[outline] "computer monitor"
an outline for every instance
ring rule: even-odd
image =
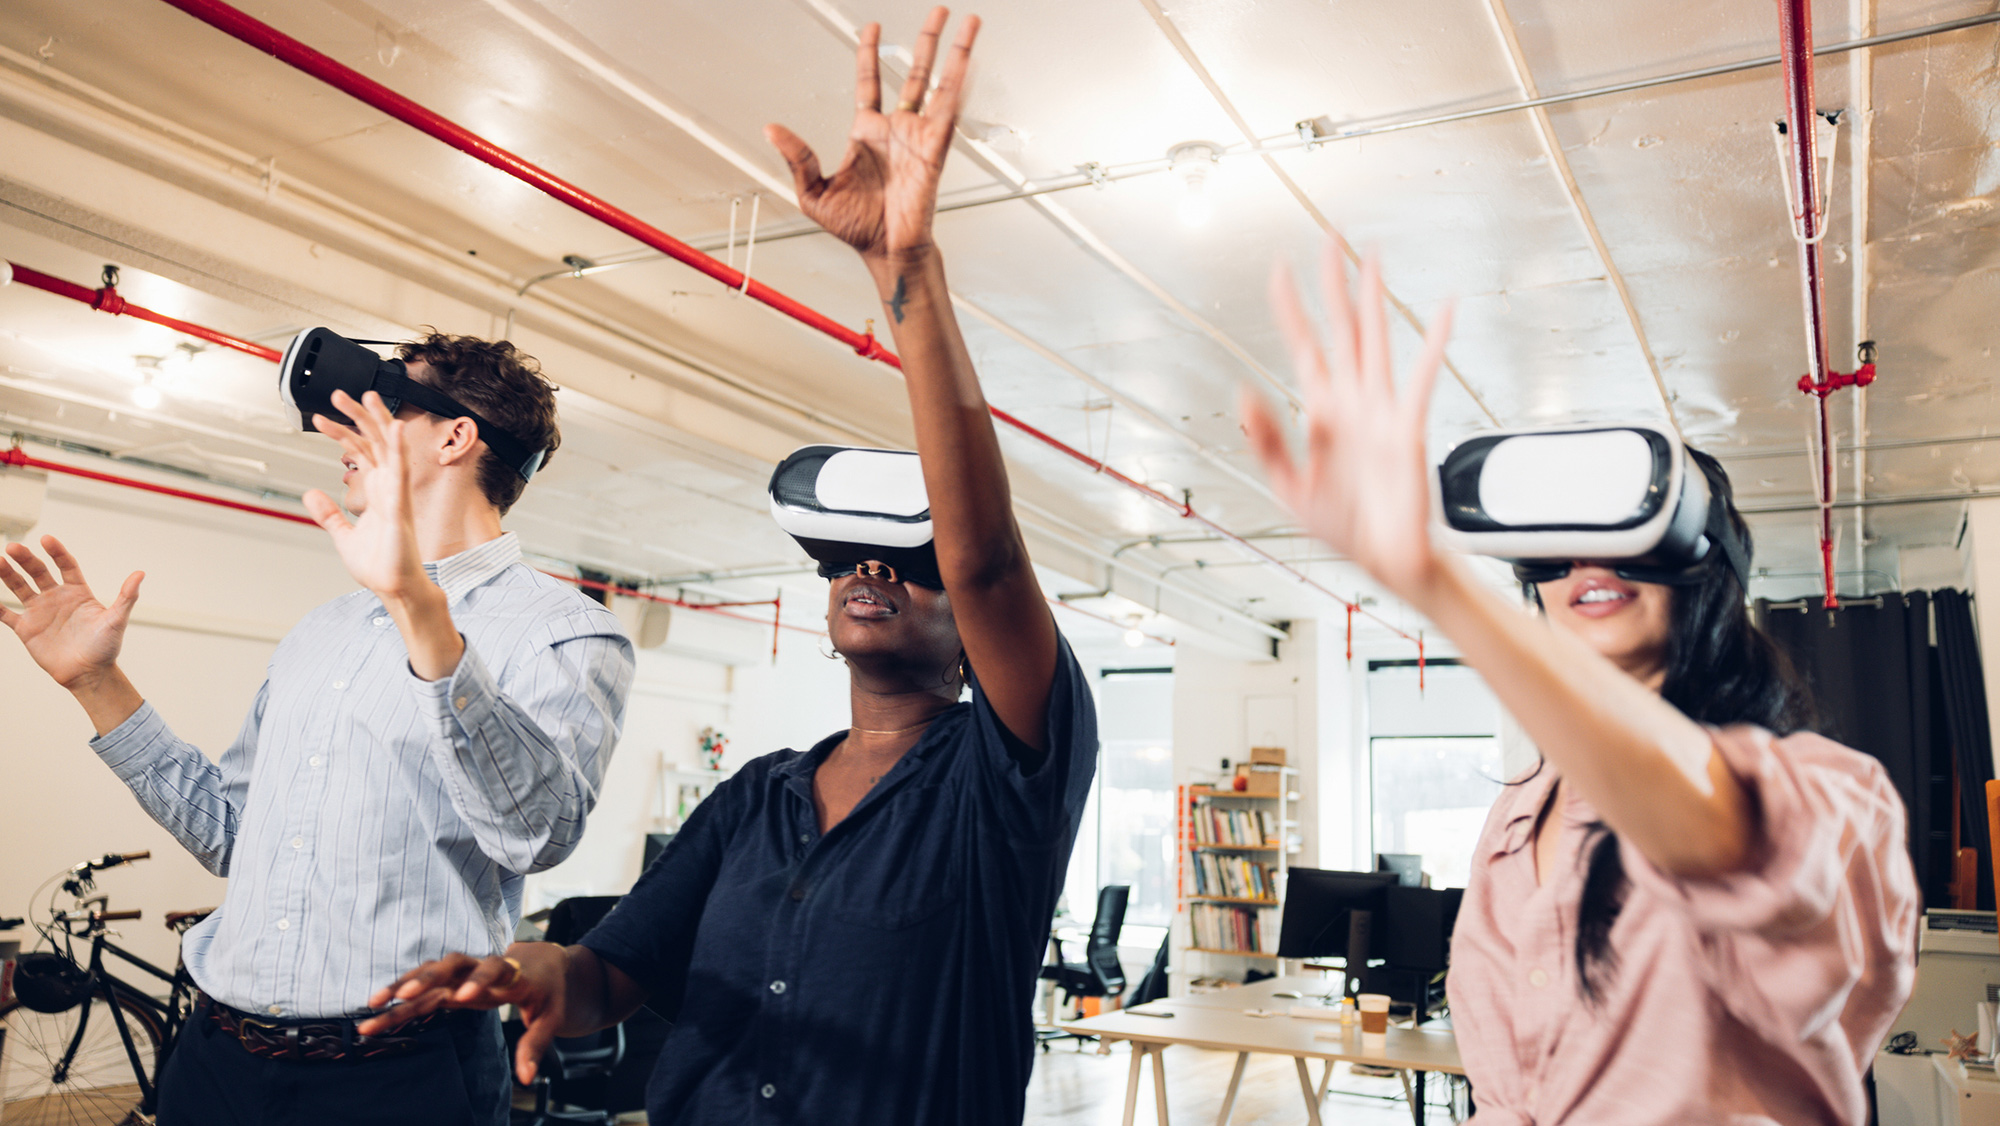
[[[1357,989],[1369,955],[1370,937],[1378,919],[1386,916],[1386,894],[1398,879],[1393,873],[1355,872],[1292,867],[1287,874],[1278,952],[1280,958],[1344,957],[1348,965],[1347,984],[1349,993]]]
[[[1402,886],[1415,888],[1424,886],[1422,865],[1423,857],[1419,854],[1377,854],[1377,871],[1392,872],[1398,875]]]
[[[1435,889],[1394,885],[1385,891],[1384,917],[1375,921],[1371,955],[1383,958],[1391,969],[1434,973],[1448,968],[1450,940],[1463,896],[1463,889]]]

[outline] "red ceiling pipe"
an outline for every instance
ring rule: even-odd
[[[1838,607],[1832,540],[1832,506],[1835,484],[1832,450],[1833,436],[1825,395],[1837,386],[1829,376],[1821,286],[1820,241],[1824,234],[1818,202],[1815,113],[1815,88],[1810,0],[1778,0],[1786,92],[1786,120],[1794,167],[1793,227],[1798,244],[1809,366],[1802,388],[1815,395],[1818,431],[1817,493],[1820,506],[1819,546],[1822,559],[1825,607]]]
[[[163,326],[180,333],[276,363],[283,355],[277,350],[212,329],[175,318],[127,301],[116,292],[114,267],[107,267],[107,283],[95,291],[9,261],[14,280],[31,287],[72,299],[109,314],[130,316]]]
[[[168,4],[541,191],[555,199],[847,345],[865,357],[901,369],[901,361],[869,332],[857,332],[754,279],[572,184],[220,0],[164,0]],[[1345,606],[1347,601],[1266,551],[1193,511],[1191,505],[1145,485],[1006,413],[993,408],[994,418],[1220,535],[1254,557],[1293,576],[1297,581]],[[1412,635],[1364,609],[1358,611],[1413,642]]]
[[[0,451],[0,465],[58,473],[259,515],[317,527],[316,522],[307,516],[230,500],[205,494],[163,486],[135,479],[42,460],[28,455],[17,446]]]

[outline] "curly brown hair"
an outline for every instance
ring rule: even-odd
[[[492,342],[469,336],[444,334],[424,325],[424,337],[401,344],[396,352],[404,362],[423,361],[430,371],[421,381],[433,385],[533,449],[545,450],[544,469],[560,442],[554,384],[543,375],[538,361],[506,341]],[[479,483],[485,497],[504,515],[517,502],[527,483],[514,468],[502,462],[488,447],[479,466]]]

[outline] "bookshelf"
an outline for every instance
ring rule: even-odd
[[[1268,770],[1279,782],[1268,792],[1253,794],[1206,785],[1184,785],[1177,789],[1177,893],[1181,930],[1182,971],[1191,976],[1240,976],[1244,969],[1275,962],[1283,887],[1291,856],[1299,850],[1297,770],[1287,766]]]

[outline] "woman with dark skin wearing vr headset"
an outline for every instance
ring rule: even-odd
[[[608,1027],[646,1003],[676,1021],[648,1090],[649,1121],[667,1123],[1019,1123],[1033,1050],[1028,1004],[1096,757],[1089,686],[1056,629],[1012,514],[1006,473],[985,400],[955,320],[931,224],[978,19],[967,18],[932,91],[928,85],[948,13],[936,8],[924,26],[896,110],[884,113],[878,79],[879,26],[861,30],[854,126],[840,168],[825,178],[810,147],[779,125],[767,132],[793,168],[804,213],[859,252],[874,280],[903,362],[931,523],[936,568],[866,559],[829,567],[828,635],[850,672],[851,725],[803,754],[787,751],[755,759],[707,798],[615,911],[576,946],[518,942],[501,958],[446,957],[402,975],[371,1002],[392,1009],[362,1028],[370,1034],[442,1006],[488,1008],[515,1002],[526,1019],[516,1073],[530,1081],[551,1039]],[[862,452],[880,463],[903,455]]]
[[[1672,585],[1620,578],[1621,560],[1541,561],[1533,590],[1546,618],[1526,613],[1433,541],[1425,431],[1429,394],[1449,330],[1449,312],[1437,320],[1403,387],[1393,381],[1378,260],[1369,257],[1352,301],[1343,263],[1330,246],[1324,260],[1330,344],[1323,349],[1287,270],[1276,273],[1271,296],[1307,395],[1305,457],[1294,460],[1277,417],[1254,395],[1243,396],[1245,426],[1279,496],[1312,532],[1444,630],[1541,750],[1542,763],[1502,791],[1481,837],[1453,942],[1449,988],[1458,1043],[1478,1104],[1477,1124],[1864,1122],[1862,1076],[1912,988],[1917,899],[1899,799],[1875,760],[1800,729],[1802,702],[1780,655],[1748,619],[1738,570],[1713,549]],[[1748,555],[1749,538],[1718,463],[1690,450],[1686,472],[1703,472]]]

